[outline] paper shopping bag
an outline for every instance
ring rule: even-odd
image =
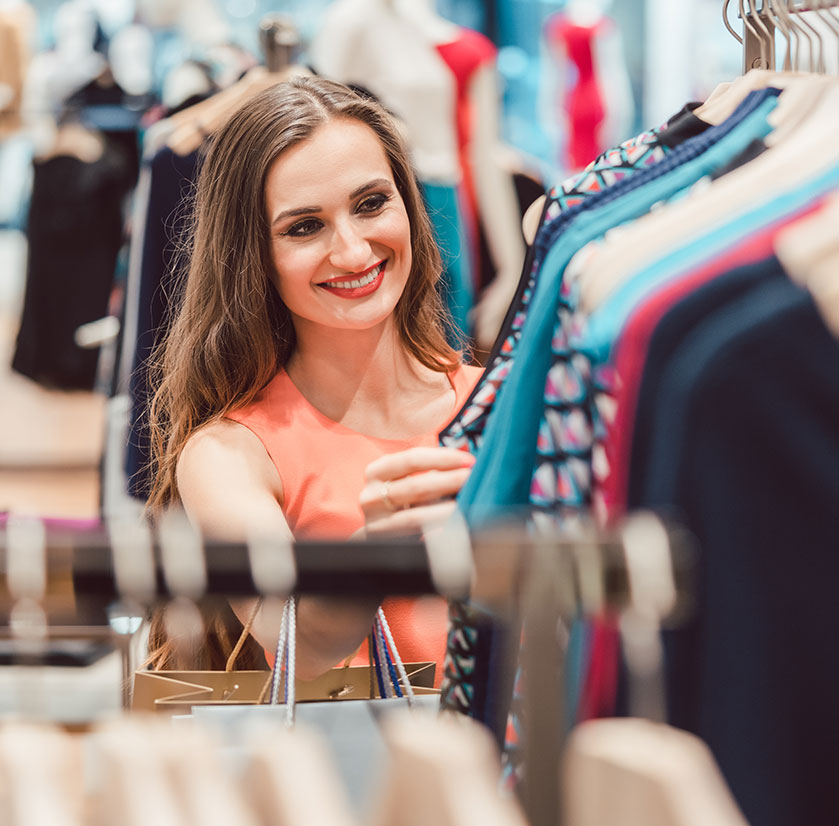
[[[186,713],[192,706],[217,705],[255,705],[267,698],[267,685],[271,677],[271,671],[192,671],[159,670],[135,672],[132,709],[143,711],[158,711],[170,713]],[[370,665],[334,668],[312,681],[295,680],[296,702],[367,699],[379,696],[371,693],[370,686],[377,681]],[[432,662],[405,663],[406,674],[416,694],[436,694],[439,690],[433,688],[436,664]]]

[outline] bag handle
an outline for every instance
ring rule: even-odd
[[[382,608],[378,607],[368,641],[368,650],[372,652],[370,666],[375,672],[381,698],[405,697],[411,707],[415,698],[414,692]],[[297,607],[295,596],[291,596],[286,601],[283,612],[274,665],[270,682],[270,704],[280,704],[280,688],[283,687],[283,699],[287,708],[286,725],[293,726],[295,716],[296,614]]]
[[[225,668],[225,672],[229,672],[233,671],[235,663],[251,631],[257,615],[263,603],[263,598],[259,597],[256,602],[245,624],[237,642],[226,662]]]

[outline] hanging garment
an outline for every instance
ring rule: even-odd
[[[618,184],[563,213],[543,239],[536,240],[548,250],[542,266],[545,275],[538,280],[514,365],[501,391],[484,434],[484,447],[457,501],[474,524],[489,516],[496,517],[502,509],[530,504],[531,481],[537,461],[534,451],[544,408],[544,389],[555,351],[562,352],[567,335],[565,325],[571,317],[569,303],[576,299],[562,287],[564,269],[575,252],[614,226],[647,213],[653,205],[674,196],[738,154],[752,140],[772,131],[766,119],[777,104],[778,89],[751,93],[732,117],[677,148],[670,156],[643,173]],[[509,422],[516,422],[515,438],[509,438]]]
[[[453,74],[455,81],[455,120],[458,156],[462,176],[459,190],[463,214],[463,223],[466,231],[463,239],[468,247],[473,268],[472,279],[473,293],[490,281],[494,274],[486,256],[482,256],[480,238],[482,233],[478,201],[469,153],[475,126],[473,120],[481,114],[474,111],[471,101],[469,88],[473,75],[480,67],[495,60],[498,51],[489,39],[479,32],[469,29],[461,28],[457,39],[448,43],[436,44],[435,48]]]
[[[722,255],[684,275],[678,276],[643,301],[624,325],[613,349],[616,375],[620,377],[614,395],[616,416],[608,431],[605,448],[608,458],[609,473],[603,485],[603,498],[611,520],[625,512],[630,475],[641,471],[643,464],[630,458],[634,449],[644,453],[644,446],[652,434],[642,434],[635,424],[637,412],[638,422],[648,422],[647,407],[658,395],[651,387],[643,385],[643,374],[654,352],[657,359],[668,353],[663,341],[675,341],[691,327],[688,319],[675,308],[682,298],[691,297],[690,308],[707,311],[717,303],[722,303],[753,285],[753,278],[762,277],[763,269],[739,269],[763,260],[771,255],[775,238],[788,225],[817,210],[821,204],[820,200],[807,204],[798,211],[782,217],[754,235],[750,235]],[[700,296],[707,296],[708,307],[700,300]]]
[[[659,128],[645,132],[604,153],[583,172],[570,178],[550,191],[542,213],[538,234],[542,234],[565,210],[583,203],[588,198],[648,167],[664,157],[677,146],[708,128],[707,124],[692,114],[699,104],[688,104]],[[536,246],[530,247],[516,295],[488,360],[486,368],[467,402],[441,434],[440,444],[476,452],[480,448],[483,431],[499,390],[511,368],[542,260]],[[468,715],[485,706],[485,681],[475,670],[475,663],[489,663],[494,625],[490,617],[478,609],[454,602],[450,606],[450,627],[442,705]],[[506,728],[507,733],[514,734],[518,726],[518,720],[508,720]],[[583,503],[578,496],[576,502],[565,502],[569,510],[571,506],[581,507]],[[569,686],[569,697],[574,688]]]
[[[128,345],[133,351],[130,385],[131,408],[125,464],[129,493],[144,500],[149,494],[151,481],[149,468],[151,457],[147,418],[151,392],[148,371],[148,361],[179,304],[183,284],[182,277],[188,262],[183,239],[187,237],[189,201],[197,175],[199,160],[199,151],[181,157],[165,146],[153,156],[148,166],[147,205],[142,236],[142,246],[139,278],[128,288],[138,290],[131,322],[134,338]]]
[[[648,421],[647,407],[657,396],[650,383],[642,384],[642,371],[650,367],[648,359],[664,357],[669,351],[662,342],[669,339],[675,345],[690,327],[693,317],[682,312],[682,299],[691,298],[683,304],[699,317],[715,306],[736,296],[753,285],[755,277],[763,277],[763,270],[730,270],[765,258],[770,255],[775,236],[792,222],[815,211],[821,202],[816,202],[789,216],[785,216],[712,261],[676,278],[642,303],[623,326],[614,349],[614,376],[619,377],[610,393],[611,408],[617,412],[608,425],[604,450],[608,458],[606,478],[593,492],[593,500],[600,496],[607,519],[613,521],[625,512],[627,477],[644,466],[638,459],[630,463],[629,456],[634,446],[645,445],[646,441],[642,425]],[[588,670],[578,717],[580,721],[597,717],[613,716],[618,702],[618,630],[615,623],[599,623],[599,638],[593,642],[591,656],[594,666]],[[638,428],[632,424],[639,407]],[[647,375],[657,375],[653,369]]]
[[[758,283],[694,325],[664,360],[651,362],[658,374],[654,420],[644,427],[653,437],[642,459],[646,472],[630,483],[629,502],[634,506],[676,510],[703,550],[698,559],[697,609],[687,626],[666,634],[666,666],[670,716],[675,725],[698,733],[709,744],[748,821],[773,826],[795,822],[831,824],[836,808],[832,762],[839,722],[834,699],[839,676],[836,657],[825,656],[823,629],[834,626],[832,588],[839,574],[836,547],[839,487],[839,344],[826,329],[810,294],[789,282],[775,259],[751,267],[764,270]],[[754,279],[753,271],[732,277]]]
[[[594,394],[598,398],[594,409],[614,411],[617,391],[611,349],[632,310],[653,295],[654,291],[670,284],[695,267],[697,262],[710,262],[719,257],[748,234],[765,230],[774,222],[789,220],[827,193],[833,184],[829,175],[819,177],[747,212],[711,233],[687,243],[670,255],[662,258],[645,271],[626,281],[600,306],[586,318],[578,317],[576,325],[579,334],[574,346],[587,355],[602,378]],[[612,504],[603,493],[609,486],[608,478],[614,473],[607,460],[615,455],[609,444],[609,431],[614,429],[611,423],[614,413],[600,416],[601,426],[597,428],[598,445],[594,448],[599,453],[600,478],[595,483],[594,499],[605,513]],[[618,476],[626,471],[617,468]]]
[[[553,221],[566,210],[655,163],[680,144],[710,127],[691,113],[700,104],[689,104],[661,127],[643,133],[613,149],[607,150],[585,170],[551,189],[541,216],[537,237],[544,234]],[[510,370],[542,261],[535,246],[530,247],[515,297],[487,361],[487,367],[467,402],[441,434],[441,445],[470,450],[474,455],[480,447],[483,431],[500,387]]]
[[[584,504],[591,503],[592,470],[599,467],[596,441],[602,443],[608,418],[602,411],[614,410],[613,392],[615,385],[613,365],[604,358],[599,358],[590,346],[582,346],[576,340],[592,321],[587,322],[574,311],[574,280],[568,277],[563,285],[570,301],[564,308],[560,302],[559,323],[554,331],[553,342],[554,355],[564,355],[557,349],[557,341],[561,341],[567,358],[589,364],[589,415],[591,423],[591,454],[588,458],[575,455],[569,448],[577,445],[560,444],[553,456],[543,456],[558,443],[553,433],[562,433],[561,427],[572,420],[567,406],[562,415],[551,414],[550,405],[560,402],[574,405],[575,395],[563,402],[563,394],[567,389],[549,374],[545,395],[546,411],[539,430],[539,456],[531,490],[532,501],[547,508],[553,514],[557,512],[551,505],[551,497],[562,491],[563,473],[575,483],[573,490],[585,490],[589,495]],[[612,622],[595,626],[594,632],[602,649],[589,652],[601,675],[589,673],[583,693],[584,706],[579,712],[573,705],[569,706],[569,716],[583,718],[593,713],[608,714],[614,707],[617,689],[614,667],[608,665],[609,658],[613,656],[617,645],[617,629]],[[699,260],[715,248],[705,239],[689,249],[688,260]],[[515,740],[506,756],[508,774],[511,779],[519,769],[521,755],[515,750]],[[811,188],[804,191],[790,209],[797,209],[814,196]],[[734,158],[739,160],[749,155],[748,143],[745,149],[735,153]],[[644,279],[636,278],[626,283],[638,290]],[[513,717],[520,713],[518,698],[514,698]],[[560,521],[567,523],[568,514],[559,511]],[[720,168],[733,168],[730,160]],[[738,221],[736,227],[742,232],[745,226]],[[573,387],[576,396],[582,395],[577,387]],[[603,344],[607,341],[605,332],[601,337]],[[562,362],[556,360],[552,372]],[[612,335],[617,336],[617,329],[612,329]],[[555,488],[550,487],[555,479],[557,483]],[[679,252],[684,256],[686,248]],[[600,469],[602,475],[608,469]]]
[[[101,157],[91,163],[68,154],[34,161],[32,192],[27,231],[29,249],[22,315],[12,365],[14,370],[46,386],[61,389],[93,390],[99,350],[83,350],[75,344],[74,335],[78,326],[106,316],[122,237],[122,203],[133,182],[123,156],[106,143]]]
[[[460,207],[457,188],[452,186],[420,181],[420,186],[443,263],[443,272],[439,288],[445,305],[454,323],[454,328],[448,336],[450,343],[458,349],[461,345],[459,338],[469,327],[468,315],[474,303],[474,294],[469,246],[462,243],[466,230],[463,223],[463,213]]]
[[[283,512],[294,535],[301,538],[347,538],[364,526],[364,516],[359,502],[367,465],[383,455],[418,446],[436,446],[440,427],[410,439],[381,439],[359,433],[323,415],[305,399],[285,371],[281,370],[251,405],[227,416],[247,427],[261,440],[281,479],[284,499]],[[426,661],[443,662],[446,616],[444,600],[438,599],[389,599],[383,604],[400,653],[405,661],[417,662]],[[449,377],[456,396],[455,409],[462,404],[480,372],[480,368],[464,366]],[[439,670],[436,678],[438,686],[441,678]],[[366,663],[366,651],[361,658]]]
[[[490,436],[494,427],[496,444],[490,449],[486,441],[471,474],[458,499],[468,516],[479,522],[486,514],[496,514],[499,507],[526,505],[530,502],[531,479],[535,461],[534,448],[543,405],[543,390],[551,359],[551,340],[559,351],[555,327],[562,269],[557,259],[567,261],[571,254],[590,240],[617,223],[645,212],[656,202],[681,190],[740,152],[745,144],[767,131],[766,117],[775,104],[777,92],[754,93],[726,122],[685,143],[657,165],[653,162],[644,174],[623,180],[560,213],[534,245],[534,259],[542,262],[539,271],[550,273],[554,277],[536,279],[534,294],[515,360],[488,421],[484,439]],[[469,679],[476,684],[487,681],[488,660],[484,656],[479,674],[476,662],[466,660],[471,675]],[[560,323],[569,316],[566,298],[559,301]],[[524,420],[519,418],[523,410],[535,433],[524,433]],[[584,466],[574,462],[575,457],[561,457],[575,470]],[[587,482],[591,472],[585,467],[586,478],[575,480],[578,488]],[[484,719],[485,710],[473,709],[467,711]],[[522,347],[525,343],[526,366],[520,366]],[[516,434],[510,434],[507,423],[516,421]],[[506,704],[502,685],[497,704]],[[553,463],[548,472],[558,464],[548,456],[541,464]],[[508,388],[516,376],[519,384],[514,392]],[[508,407],[502,415],[498,410],[506,398]],[[663,186],[661,178],[667,173],[671,173]],[[452,682],[461,675],[453,672]]]

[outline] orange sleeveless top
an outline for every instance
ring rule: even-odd
[[[364,526],[364,517],[359,502],[366,467],[379,456],[417,446],[437,446],[439,433],[450,421],[466,400],[482,372],[480,367],[463,366],[448,377],[456,394],[455,404],[446,417],[431,431],[409,439],[383,439],[362,434],[326,417],[307,401],[284,370],[280,371],[249,406],[228,414],[228,418],[249,428],[261,441],[280,476],[284,498],[284,515],[295,537],[345,539]],[[445,600],[438,597],[385,599],[383,607],[400,655],[405,662],[433,661],[437,663],[435,682],[439,686],[445,649],[447,616]],[[364,644],[352,664],[367,664],[367,650]]]

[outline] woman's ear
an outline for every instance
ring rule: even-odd
[[[539,225],[539,222],[546,198],[546,195],[543,194],[532,203],[526,211],[522,219],[522,229],[525,241],[528,246],[532,245]]]

